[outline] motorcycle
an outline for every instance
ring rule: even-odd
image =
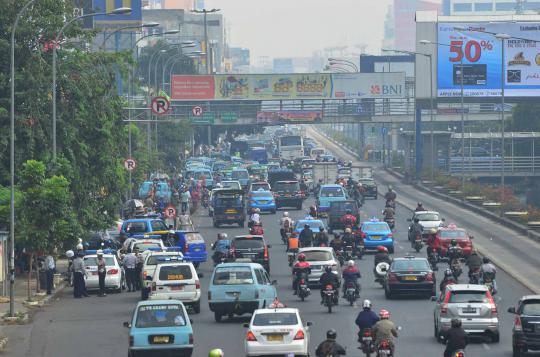
[[[460,349],[461,350],[459,350],[455,352],[454,351],[453,357],[465,357],[465,351]]]
[[[469,280],[469,284],[479,284],[481,275],[480,268],[478,267],[474,267],[476,268],[472,269],[469,275],[470,276]]]
[[[365,252],[365,248],[363,240],[361,239],[358,243],[356,247],[356,251],[355,253],[357,258],[361,260],[362,259]]]
[[[346,246],[344,252],[344,260],[346,261],[353,260],[353,247],[351,246]]]
[[[450,268],[455,279],[458,280],[459,277],[462,273],[462,268],[460,260],[458,258],[454,258],[450,263]]]
[[[337,295],[336,291],[332,285],[328,284],[329,285],[326,285],[324,290],[323,293],[323,300],[324,304],[327,308],[329,313],[332,313],[332,307],[336,305],[337,305]]]
[[[291,251],[290,250],[287,254],[289,266],[292,266],[293,264],[296,259],[296,252]]]
[[[392,231],[395,227],[395,218],[393,217],[385,217],[384,220],[389,226]]]
[[[418,252],[422,249],[423,245],[422,236],[419,234],[417,234],[413,243],[413,248]]]
[[[434,271],[438,270],[437,266],[438,260],[439,260],[438,255],[433,249],[428,247],[427,249],[428,251],[428,261],[430,264],[433,271]]]
[[[356,288],[354,282],[348,282],[346,286],[345,295],[346,300],[350,303],[350,306],[353,306],[355,302],[358,298],[358,294],[356,290]]]
[[[310,289],[308,286],[307,281],[308,281],[306,273],[302,273],[299,279],[297,286],[297,295],[300,297],[301,301],[304,301],[306,297],[310,295]]]
[[[377,282],[381,284],[381,286],[384,286],[384,283],[387,272],[390,267],[390,265],[386,262],[380,262],[380,263],[376,265],[374,270],[375,276],[375,282]]]
[[[336,252],[340,265],[342,265],[342,267],[345,263],[344,255],[344,251],[342,248],[340,249]]]
[[[376,356],[379,357],[393,357],[391,346],[391,341],[390,341],[386,339],[380,342],[377,347],[376,352]]]
[[[219,264],[226,263],[228,260],[229,256],[228,254],[224,252],[220,252],[216,251],[213,255],[212,258],[214,262],[214,266],[216,266]]]
[[[361,336],[359,337],[361,344],[361,349],[364,354],[368,357],[374,352],[373,342],[372,331],[370,328],[366,328],[361,332]]]
[[[484,273],[482,277],[483,283],[489,290],[492,295],[496,294],[496,292],[494,288],[494,282],[495,278],[494,274],[488,273]]]

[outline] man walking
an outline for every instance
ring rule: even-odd
[[[84,278],[86,273],[86,269],[84,261],[82,258],[84,254],[78,253],[73,262],[74,282],[74,298],[80,298],[84,296],[88,296],[86,292],[85,283]]]
[[[46,285],[47,295],[51,295],[52,293],[53,286],[53,282],[55,270],[55,263],[54,259],[50,253],[49,253],[45,259],[45,265],[46,273],[47,281],[46,279],[47,284]]]
[[[103,251],[98,249],[97,254],[97,267],[98,271],[99,287],[99,297],[103,297],[106,296],[105,289],[106,267],[106,262],[103,256]]]
[[[191,195],[188,189],[188,187],[185,187],[183,192],[181,193],[180,197],[181,205],[181,209],[182,215],[186,214],[187,211],[188,213],[188,208],[189,202],[191,198]]]
[[[125,269],[126,277],[126,281],[128,288],[128,292],[136,291],[135,290],[136,287],[135,282],[135,271],[137,263],[137,258],[133,252],[131,252],[124,257],[123,264]]]

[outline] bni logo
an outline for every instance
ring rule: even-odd
[[[380,95],[381,93],[381,91],[380,86],[376,85],[372,85],[371,88],[370,93],[373,95]]]

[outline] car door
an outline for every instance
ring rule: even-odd
[[[257,276],[257,280],[261,279],[259,283],[261,285],[262,297],[266,300],[266,307],[273,302],[277,295],[275,287],[271,283],[270,279],[267,273],[264,269],[256,268],[255,273]]]

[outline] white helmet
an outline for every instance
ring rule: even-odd
[[[99,255],[103,255],[103,250],[100,249],[96,251],[96,254]]]
[[[218,188],[222,188],[222,184],[221,183],[217,183],[216,186]]]
[[[372,304],[370,300],[366,299],[363,301],[362,308],[371,308],[372,306]]]
[[[258,213],[261,211],[260,208],[256,208],[255,211]]]
[[[78,245],[77,243],[76,249],[79,250],[83,250],[83,246],[80,242]]]
[[[72,250],[68,250],[67,252],[66,250],[66,254],[65,252],[67,258],[70,258],[74,257],[74,252]]]
[[[228,237],[227,233],[221,233],[221,238],[223,239],[227,239]]]
[[[283,217],[288,217],[289,216],[289,212],[284,212],[283,215]]]
[[[353,267],[355,264],[353,260],[349,260],[347,263],[348,268],[349,267]]]

